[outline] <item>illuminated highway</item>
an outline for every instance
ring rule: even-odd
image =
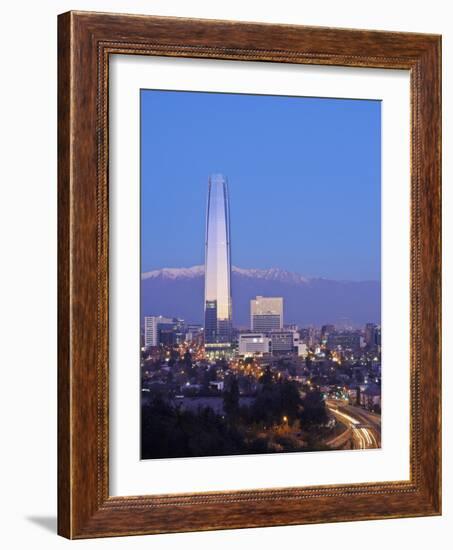
[[[348,405],[341,401],[331,400],[327,400],[326,404],[329,411],[336,419],[339,422],[345,426],[346,430],[328,442],[329,446],[334,449],[346,448],[359,449],[371,449],[380,448],[381,444],[380,430],[381,424],[380,416],[376,414],[355,406]]]

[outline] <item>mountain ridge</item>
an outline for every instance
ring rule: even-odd
[[[365,280],[357,281],[353,280],[331,279],[323,277],[307,277],[295,272],[274,267],[265,269],[259,268],[241,268],[237,266],[232,266],[232,273],[244,276],[244,277],[259,278],[269,280],[279,280],[298,283],[309,283],[313,281],[333,281],[341,283],[376,282],[380,282],[375,280]],[[170,268],[166,267],[145,272],[142,272],[141,276],[142,280],[150,279],[159,277],[171,279],[200,277],[204,276],[204,265],[195,265],[188,267]]]
[[[249,324],[250,300],[258,295],[265,296],[281,296],[284,300],[284,322],[303,325],[344,324],[346,318],[351,326],[362,326],[368,322],[380,322],[381,295],[380,281],[342,281],[319,278],[308,278],[296,273],[276,268],[267,269],[245,269],[234,266],[232,270],[233,322],[236,326],[245,326]],[[189,322],[203,323],[204,283],[204,266],[199,265],[186,268],[165,268],[142,273],[141,290],[141,315],[159,315],[182,318]]]

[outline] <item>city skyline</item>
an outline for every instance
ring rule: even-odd
[[[229,352],[232,342],[232,331],[233,327],[231,277],[232,279],[230,208],[228,186],[228,180],[225,175],[217,173],[208,176],[206,210],[204,214],[205,222],[205,230],[204,245],[205,253],[203,274],[204,284],[203,318],[205,348],[218,353]],[[268,328],[282,329],[283,323],[283,296],[272,298],[273,293],[267,292],[261,296],[256,295],[256,299],[250,301],[251,312],[250,327],[252,331],[259,332]],[[169,311],[165,308],[164,312],[166,316],[181,318],[181,311]],[[294,277],[289,274],[290,287],[295,282],[308,282],[303,278]],[[277,269],[272,274],[273,280],[284,272]],[[368,317],[367,321],[379,321],[380,314],[376,317]],[[322,321],[333,320],[331,315],[327,315]],[[145,311],[142,306],[143,314],[156,313],[156,311]],[[197,317],[191,315],[190,320],[195,323]],[[298,322],[293,313],[292,322]],[[187,297],[183,297],[183,304],[187,303]],[[348,317],[345,311],[341,317]],[[291,298],[288,306],[293,306]],[[256,309],[254,316],[252,310]],[[194,221],[196,216],[191,216]],[[181,308],[181,302],[177,305]]]
[[[341,450],[380,448],[381,444],[380,131],[380,102],[272,96],[141,90],[141,285],[140,374],[141,396],[141,459]]]
[[[234,246],[234,266],[262,269],[277,267],[309,277],[322,277],[340,280],[380,280],[380,102],[356,100],[141,90],[142,125],[142,272],[167,267],[187,267],[203,264],[203,245],[206,174],[219,171],[228,175],[230,197],[234,204],[230,213]],[[178,163],[174,162],[171,151],[178,150]]]

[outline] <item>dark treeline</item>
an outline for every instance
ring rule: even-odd
[[[158,394],[146,405],[142,406],[142,458],[188,457],[262,453],[282,451],[313,450],[310,445],[301,448],[300,442],[295,442],[294,438],[270,431],[274,427],[286,424],[290,426],[297,422],[309,433],[326,422],[328,418],[321,394],[316,390],[307,391],[305,398],[301,398],[297,385],[290,381],[275,382],[269,370],[260,379],[260,389],[253,403],[249,406],[239,406],[239,387],[235,378],[223,394],[224,415],[217,414],[209,407],[200,408],[197,412],[184,410],[179,406],[173,404]]]

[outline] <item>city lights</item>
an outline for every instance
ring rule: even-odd
[[[167,434],[164,439],[165,445],[178,437],[186,441],[168,456],[186,456],[190,454],[217,454],[209,445],[222,445],[217,451],[229,454],[253,452],[277,452],[314,450],[367,449],[380,447],[381,367],[380,325],[371,322],[361,326],[338,327],[331,323],[318,326],[299,326],[295,323],[285,324],[285,308],[293,305],[283,296],[249,296],[250,321],[248,327],[233,326],[234,295],[231,286],[230,230],[228,186],[226,176],[217,174],[209,177],[206,219],[204,299],[199,308],[204,315],[203,323],[160,315],[144,316],[141,352],[141,386],[142,390],[143,440],[154,450],[159,442],[147,440],[147,431]],[[200,425],[206,433],[200,434]]]

